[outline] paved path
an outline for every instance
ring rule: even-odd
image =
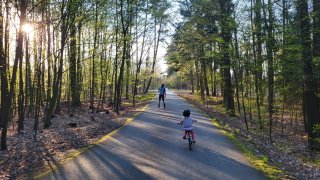
[[[131,123],[124,127],[111,138],[89,150],[73,160],[69,161],[60,169],[55,171],[42,179],[70,179],[74,180],[83,179],[92,179],[96,180],[109,179],[212,179],[255,179],[266,179],[262,173],[252,168],[244,157],[237,149],[228,138],[224,136],[211,124],[210,119],[206,117],[176,95],[169,92],[166,99],[167,109],[157,108],[157,100],[153,101],[144,112],[137,116]],[[182,117],[182,111],[187,108],[190,109],[192,117],[199,121],[195,124],[196,143],[193,147],[193,151],[189,151],[187,143],[182,140],[182,127],[176,124]]]

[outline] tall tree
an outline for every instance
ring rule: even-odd
[[[70,29],[70,48],[69,69],[70,81],[71,101],[71,105],[72,107],[76,107],[81,105],[80,98],[80,90],[78,84],[78,72],[79,70],[77,66],[77,56],[78,58],[77,51],[77,28],[75,22],[71,24]]]
[[[95,60],[97,53],[98,34],[98,2],[100,1],[96,1],[95,3],[95,7],[94,24],[94,37],[93,48],[91,68],[92,68],[91,76],[90,97],[90,108],[94,109],[94,105],[95,89],[96,84],[95,75]]]
[[[140,57],[138,52],[137,54],[136,52],[137,56],[136,68],[133,93],[133,106],[135,106],[135,97],[137,94],[137,88],[139,80],[139,75],[141,71],[141,67],[144,53],[145,47],[146,37],[147,27],[149,8],[148,9],[149,5],[148,0],[146,1],[146,5],[145,14],[144,21],[143,30],[141,46]],[[138,51],[139,44],[138,43],[138,24],[137,20],[138,16],[138,12],[136,12],[136,40],[137,44],[136,46]],[[136,9],[138,7],[137,5]],[[137,9],[136,11],[138,11]]]
[[[225,93],[224,100],[226,107],[230,114],[232,115],[235,113],[234,104],[233,88],[232,87],[230,68],[231,66],[230,49],[231,41],[232,19],[232,9],[233,9],[231,0],[219,0],[221,15],[221,36],[223,40],[221,47],[222,48],[222,52],[223,66],[224,66],[223,70],[225,91],[223,92]]]
[[[262,71],[262,63],[260,66],[260,62],[262,57],[262,51],[261,46],[262,48],[261,35],[261,14],[260,10],[261,6],[261,2],[260,0],[256,0],[255,13],[256,17],[254,22],[253,15],[253,11],[252,9],[250,14],[251,18],[252,38],[253,44],[252,46],[253,50],[254,68],[253,72],[255,77],[254,82],[255,80],[255,86],[256,102],[258,117],[260,129],[263,129],[263,123],[261,117],[261,113],[260,106],[261,102],[260,98],[262,93],[261,91]],[[251,8],[253,9],[253,0],[251,0]]]
[[[44,127],[48,129],[51,124],[51,120],[53,113],[53,111],[56,105],[58,98],[61,85],[63,69],[64,55],[64,51],[66,44],[67,35],[68,31],[68,18],[67,16],[69,11],[68,11],[70,7],[67,2],[64,0],[62,2],[60,11],[61,15],[61,19],[60,30],[61,30],[60,37],[60,52],[58,66],[58,70],[54,75],[52,90],[52,94],[50,99],[51,100],[47,102],[45,112],[45,120]]]
[[[130,48],[129,48],[131,40],[130,28],[132,27],[134,16],[134,9],[132,4],[136,2],[132,0],[126,0],[126,4],[124,4],[124,0],[120,0],[120,16],[122,39],[123,40],[122,45],[122,54],[120,63],[119,76],[117,80],[116,93],[115,110],[119,115],[119,109],[121,104],[122,88],[124,76],[124,73],[125,63],[127,59],[129,54]]]
[[[1,126],[5,129],[7,125],[7,119],[5,119],[5,113],[7,113],[8,112],[4,109],[8,106],[5,106],[8,93],[8,89],[7,70],[7,63],[4,49],[3,36],[4,32],[3,25],[3,14],[2,9],[3,11],[2,3],[0,3],[0,67],[1,85],[1,101],[0,118],[0,122]]]
[[[151,10],[152,8],[152,13],[154,20],[154,36],[153,55],[151,71],[151,75],[144,90],[144,93],[147,93],[149,89],[155,70],[155,66],[157,59],[158,51],[161,38],[164,32],[164,27],[168,16],[166,13],[166,12],[170,5],[167,1],[168,0],[161,1],[157,0],[153,0],[151,3],[152,5]]]
[[[268,18],[269,22],[267,23],[268,22],[265,23],[267,30],[267,40],[266,44],[267,48],[268,70],[268,102],[269,120],[269,136],[271,143],[272,141],[272,129],[273,113],[274,93],[274,59],[273,55],[274,41],[273,29],[274,25],[273,10],[273,8],[271,0],[268,0],[268,13],[269,17]]]
[[[17,40],[16,53],[13,67],[11,80],[10,81],[10,90],[8,90],[8,84],[7,75],[8,71],[4,69],[3,68],[1,72],[2,74],[1,82],[2,80],[3,95],[1,99],[4,102],[0,103],[2,104],[1,111],[1,116],[3,119],[3,128],[1,136],[1,150],[3,150],[7,149],[7,132],[8,124],[10,117],[11,108],[13,95],[14,95],[15,89],[16,80],[18,63],[20,61],[22,61],[23,43],[24,36],[23,33],[23,25],[24,25],[26,21],[27,1],[25,0],[21,0],[19,4],[19,8],[20,16],[19,25],[18,36]],[[7,64],[2,60],[1,67],[6,69],[7,65]],[[0,47],[1,49],[1,44]]]
[[[320,144],[319,140],[317,140],[320,136],[320,130],[319,126],[320,120],[320,115],[319,108],[320,110],[319,98],[316,91],[316,85],[313,66],[312,63],[312,41],[310,37],[310,22],[308,8],[308,0],[298,0],[298,10],[300,13],[300,34],[302,49],[302,56],[304,64],[304,86],[305,106],[306,114],[305,112],[307,122],[308,130],[308,137],[309,135],[308,141],[310,149],[320,149]]]

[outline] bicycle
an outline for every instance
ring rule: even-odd
[[[189,147],[190,152],[192,149],[192,145],[193,143],[191,137],[191,130],[186,130],[186,137]]]
[[[190,152],[192,150],[192,146],[193,142],[191,136],[191,130],[186,130],[186,139],[189,146],[189,147]],[[182,125],[183,124],[177,123],[178,125]]]

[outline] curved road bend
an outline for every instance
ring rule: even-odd
[[[204,116],[203,113],[197,111],[189,104],[173,93],[169,91],[167,95],[166,102],[167,109],[157,108],[157,103],[158,99],[153,100],[145,111],[136,117],[131,123],[124,127],[112,137],[104,142],[83,153],[75,159],[69,161],[60,169],[43,178],[46,180],[64,180],[69,179],[74,180],[93,179],[91,180],[114,179],[220,179],[243,179],[248,180],[267,179],[262,173],[250,166],[249,162],[245,158],[228,138],[224,136],[211,124],[210,119]],[[182,140],[183,131],[181,126],[176,124],[182,117],[182,111],[187,108],[190,109],[192,117],[198,120],[194,127],[196,138],[196,144],[194,144],[192,151],[189,151],[186,141]]]

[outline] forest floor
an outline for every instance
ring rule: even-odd
[[[49,169],[64,163],[67,158],[72,156],[80,150],[93,144],[104,136],[125,124],[126,120],[139,112],[139,110],[150,102],[156,95],[151,93],[147,95],[138,97],[136,106],[132,107],[130,101],[124,100],[121,108],[120,115],[118,115],[105,105],[99,109],[95,109],[93,113],[89,108],[89,104],[82,104],[82,107],[73,109],[72,114],[68,109],[68,107],[61,105],[62,110],[51,119],[52,124],[49,129],[43,129],[43,121],[40,120],[39,130],[35,141],[33,128],[34,122],[34,118],[26,118],[25,121],[24,131],[19,134],[17,133],[16,118],[10,123],[8,130],[8,135],[7,140],[8,150],[4,151],[0,151],[0,180],[11,179],[31,179],[40,172],[44,172]]]
[[[271,175],[277,179],[320,179],[320,153],[308,149],[307,135],[304,130],[303,121],[300,119],[294,119],[287,115],[283,119],[283,123],[280,122],[281,117],[275,117],[272,128],[272,143],[270,142],[269,133],[269,124],[265,119],[264,130],[259,129],[257,120],[248,121],[249,127],[249,132],[246,128],[243,116],[229,117],[225,111],[222,104],[221,99],[217,98],[212,98],[203,105],[203,104],[198,96],[185,92],[178,92],[176,93],[198,108],[208,113],[212,117],[217,120],[224,130],[236,137],[245,147],[255,154],[258,159],[262,160],[269,165],[277,167],[281,171]],[[264,169],[264,173],[269,173],[268,170]]]

